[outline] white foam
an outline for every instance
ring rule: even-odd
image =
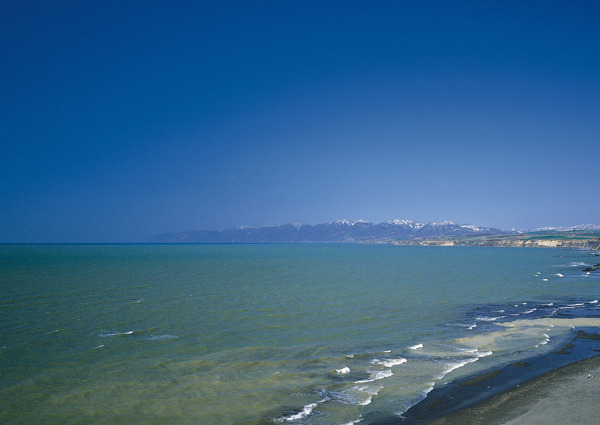
[[[350,373],[350,368],[348,367],[344,367],[340,369],[336,369],[336,372],[339,374],[346,374]]]
[[[475,362],[481,358],[492,355],[494,353],[491,351],[480,351],[476,349],[460,349],[460,352],[471,355],[473,356],[456,362],[445,363],[446,368],[442,371],[443,372],[434,378],[437,380],[442,379],[451,372],[464,366],[471,363]]]
[[[174,335],[164,334],[166,335],[151,335],[146,338],[149,340],[154,340],[152,341],[162,340],[175,339],[180,338]]]
[[[370,404],[372,401],[372,396],[369,396],[369,397],[362,401],[357,404],[364,406]]]
[[[435,384],[434,382],[430,382],[428,387],[421,392],[419,397],[404,406],[403,405],[404,410],[393,412],[399,417],[404,418],[403,414],[412,407],[414,406],[426,398],[430,391],[431,392],[434,388]]]
[[[507,322],[499,324],[500,325],[507,328],[515,328],[521,332],[527,328],[533,328],[537,326],[543,326],[546,328],[549,326],[563,327],[573,329],[577,327],[600,327],[600,318],[593,318],[581,317],[579,318],[551,318],[529,319],[518,320],[513,322]]]
[[[381,364],[386,367],[391,367],[402,364],[407,362],[407,359],[403,358],[400,358],[396,359],[391,359],[383,361]]]
[[[475,319],[479,321],[495,321],[501,318],[505,317],[506,316],[488,317],[483,316],[479,316],[475,318]]]
[[[476,357],[466,359],[459,362],[453,363],[447,363],[445,364],[446,368],[434,379],[438,380],[442,379],[451,372],[473,362],[477,361],[480,358]]]
[[[530,309],[522,312],[522,314],[529,314],[534,312],[538,309],[536,308],[532,308],[534,309]]]
[[[568,264],[567,263],[566,267],[590,267],[590,264],[588,264],[584,262],[572,262]]]
[[[302,410],[295,414],[291,414],[278,419],[277,422],[282,422],[286,421],[289,422],[294,421],[305,418],[311,414],[315,407],[324,402],[329,400],[326,398],[314,403],[303,406]]]
[[[547,334],[543,334],[543,335],[545,339],[534,347],[537,348],[543,345],[545,345],[549,343],[550,342],[550,338]]]
[[[423,344],[421,343],[414,345],[409,347],[409,349],[414,350],[421,349],[423,348]]]
[[[392,371],[388,369],[388,370],[372,372],[369,378],[363,380],[355,381],[356,384],[373,382],[379,380],[389,377],[393,375]]]
[[[109,337],[123,335],[131,335],[135,332],[131,331],[122,332],[114,331],[109,331],[103,330],[95,334],[100,337]]]
[[[376,364],[381,365],[385,367],[391,367],[402,364],[407,362],[407,359],[403,358],[398,358],[396,359],[386,359],[382,360],[378,359],[374,359],[369,363],[374,364]]]
[[[590,304],[595,304],[599,302],[599,300],[592,300],[594,301],[589,301]]]
[[[305,406],[302,409],[299,413],[291,415],[281,418],[280,422],[287,421],[289,422],[305,418],[312,413],[313,409],[317,407],[318,403],[313,403]]]
[[[561,278],[565,276],[564,275],[560,273],[557,273],[554,275]]]
[[[382,387],[375,388],[367,386],[364,386],[360,387],[354,387],[354,388],[363,393],[365,393],[369,395],[363,400],[357,403],[359,405],[365,406],[371,403],[372,401],[373,396],[377,395],[379,391]]]

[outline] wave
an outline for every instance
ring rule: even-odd
[[[407,359],[403,358],[399,358],[395,359],[384,359],[386,360],[373,359],[370,364],[378,364],[388,368],[408,362],[407,361]]]
[[[573,262],[563,265],[558,266],[560,267],[590,267],[591,265],[587,263],[583,262]]]
[[[130,335],[134,334],[134,331],[127,331],[123,332],[115,331],[102,330],[96,333],[95,332],[96,336],[104,338],[109,337],[126,335]]]
[[[364,383],[368,383],[380,380],[389,377],[393,376],[393,372],[392,371],[388,369],[389,370],[370,372],[369,378],[363,380],[355,381],[356,384]]]
[[[157,341],[173,339],[178,339],[179,337],[175,335],[165,334],[163,335],[151,335],[145,338],[145,339],[153,341]]]
[[[548,344],[550,341],[550,336],[549,338],[548,334],[543,334],[544,340],[534,347],[536,348],[540,347],[540,346]]]
[[[495,321],[502,318],[504,318],[507,316],[496,316],[490,317],[482,316],[478,316],[474,318],[476,319],[474,320],[490,322],[491,321]]]
[[[575,309],[595,308],[600,301],[590,298],[586,301],[568,300],[572,303],[560,302],[522,302],[512,305],[494,305],[478,309],[473,313],[467,313],[471,320],[475,319],[477,323],[464,325],[452,324],[448,326],[459,326],[464,329],[451,331],[457,339],[404,345],[402,349],[383,350],[375,352],[367,350],[350,354],[340,353],[340,357],[335,359],[334,367],[328,368],[330,376],[337,376],[334,386],[317,392],[319,400],[305,405],[279,418],[279,422],[311,423],[330,411],[330,404],[337,404],[336,411],[344,405],[355,406],[347,409],[360,409],[364,406],[374,404],[383,388],[401,386],[406,378],[411,383],[409,391],[395,407],[394,413],[399,416],[424,399],[441,382],[468,374],[472,370],[485,368],[511,358],[516,350],[529,350],[544,346],[543,350],[548,350],[562,338],[562,333],[581,326],[600,326],[600,318],[582,317],[576,318],[553,317],[561,308]],[[488,355],[483,365],[469,366]],[[349,423],[349,417],[343,423],[352,424],[362,422],[363,417]],[[478,323],[480,327],[475,331],[467,332],[466,328],[473,329]],[[409,367],[399,367],[407,362]],[[401,357],[395,353],[403,353],[405,357]],[[456,371],[464,367],[464,371]]]
[[[287,421],[289,422],[305,418],[311,414],[315,407],[327,400],[324,399],[318,402],[309,404],[304,406],[300,412],[293,414],[287,415],[283,417],[278,419],[278,422],[283,422]]]
[[[427,387],[420,393],[419,397],[416,398],[410,402],[404,405],[404,408],[400,411],[395,412],[395,415],[400,417],[404,419],[404,418],[403,414],[407,411],[414,406],[419,403],[427,397],[429,393],[433,390],[435,386],[435,382],[429,382]]]
[[[372,402],[373,395],[374,396],[378,395],[379,390],[384,387],[374,388],[366,386],[362,386],[357,388],[359,392],[361,392],[367,395],[363,400],[358,402],[357,404],[362,406],[366,406]]]

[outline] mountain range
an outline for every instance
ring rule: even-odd
[[[314,225],[298,223],[259,227],[242,226],[222,231],[211,231],[205,230],[174,233],[158,234],[150,241],[156,243],[343,243],[362,242],[393,238],[402,239],[410,239],[449,236],[489,235],[516,234],[520,231],[483,227],[467,224],[459,224],[449,221],[426,223],[420,223],[408,220],[391,220],[377,224],[362,220],[353,221],[345,220],[338,220],[327,223]]]

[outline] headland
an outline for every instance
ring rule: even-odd
[[[574,231],[545,231],[503,235],[494,234],[492,235],[474,235],[446,236],[422,238],[404,239],[385,239],[369,241],[372,243],[385,243],[397,245],[445,246],[478,246],[501,247],[540,247],[579,248],[600,251],[600,231]]]

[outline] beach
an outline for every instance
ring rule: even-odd
[[[508,425],[527,424],[531,425],[544,424],[597,424],[600,416],[600,405],[597,401],[600,393],[600,356],[595,356],[560,368],[544,374],[476,405],[428,422],[431,425],[475,424],[502,425]]]
[[[454,382],[432,394],[416,406],[401,421],[381,421],[379,425],[395,423],[410,424],[444,425],[475,424],[497,425],[541,424],[596,424],[600,415],[600,406],[597,402],[600,387],[600,335],[579,331],[573,341],[561,349],[543,356],[509,364],[504,367],[487,371],[460,381]],[[571,361],[583,357],[583,360]],[[537,375],[529,379],[532,374]]]

